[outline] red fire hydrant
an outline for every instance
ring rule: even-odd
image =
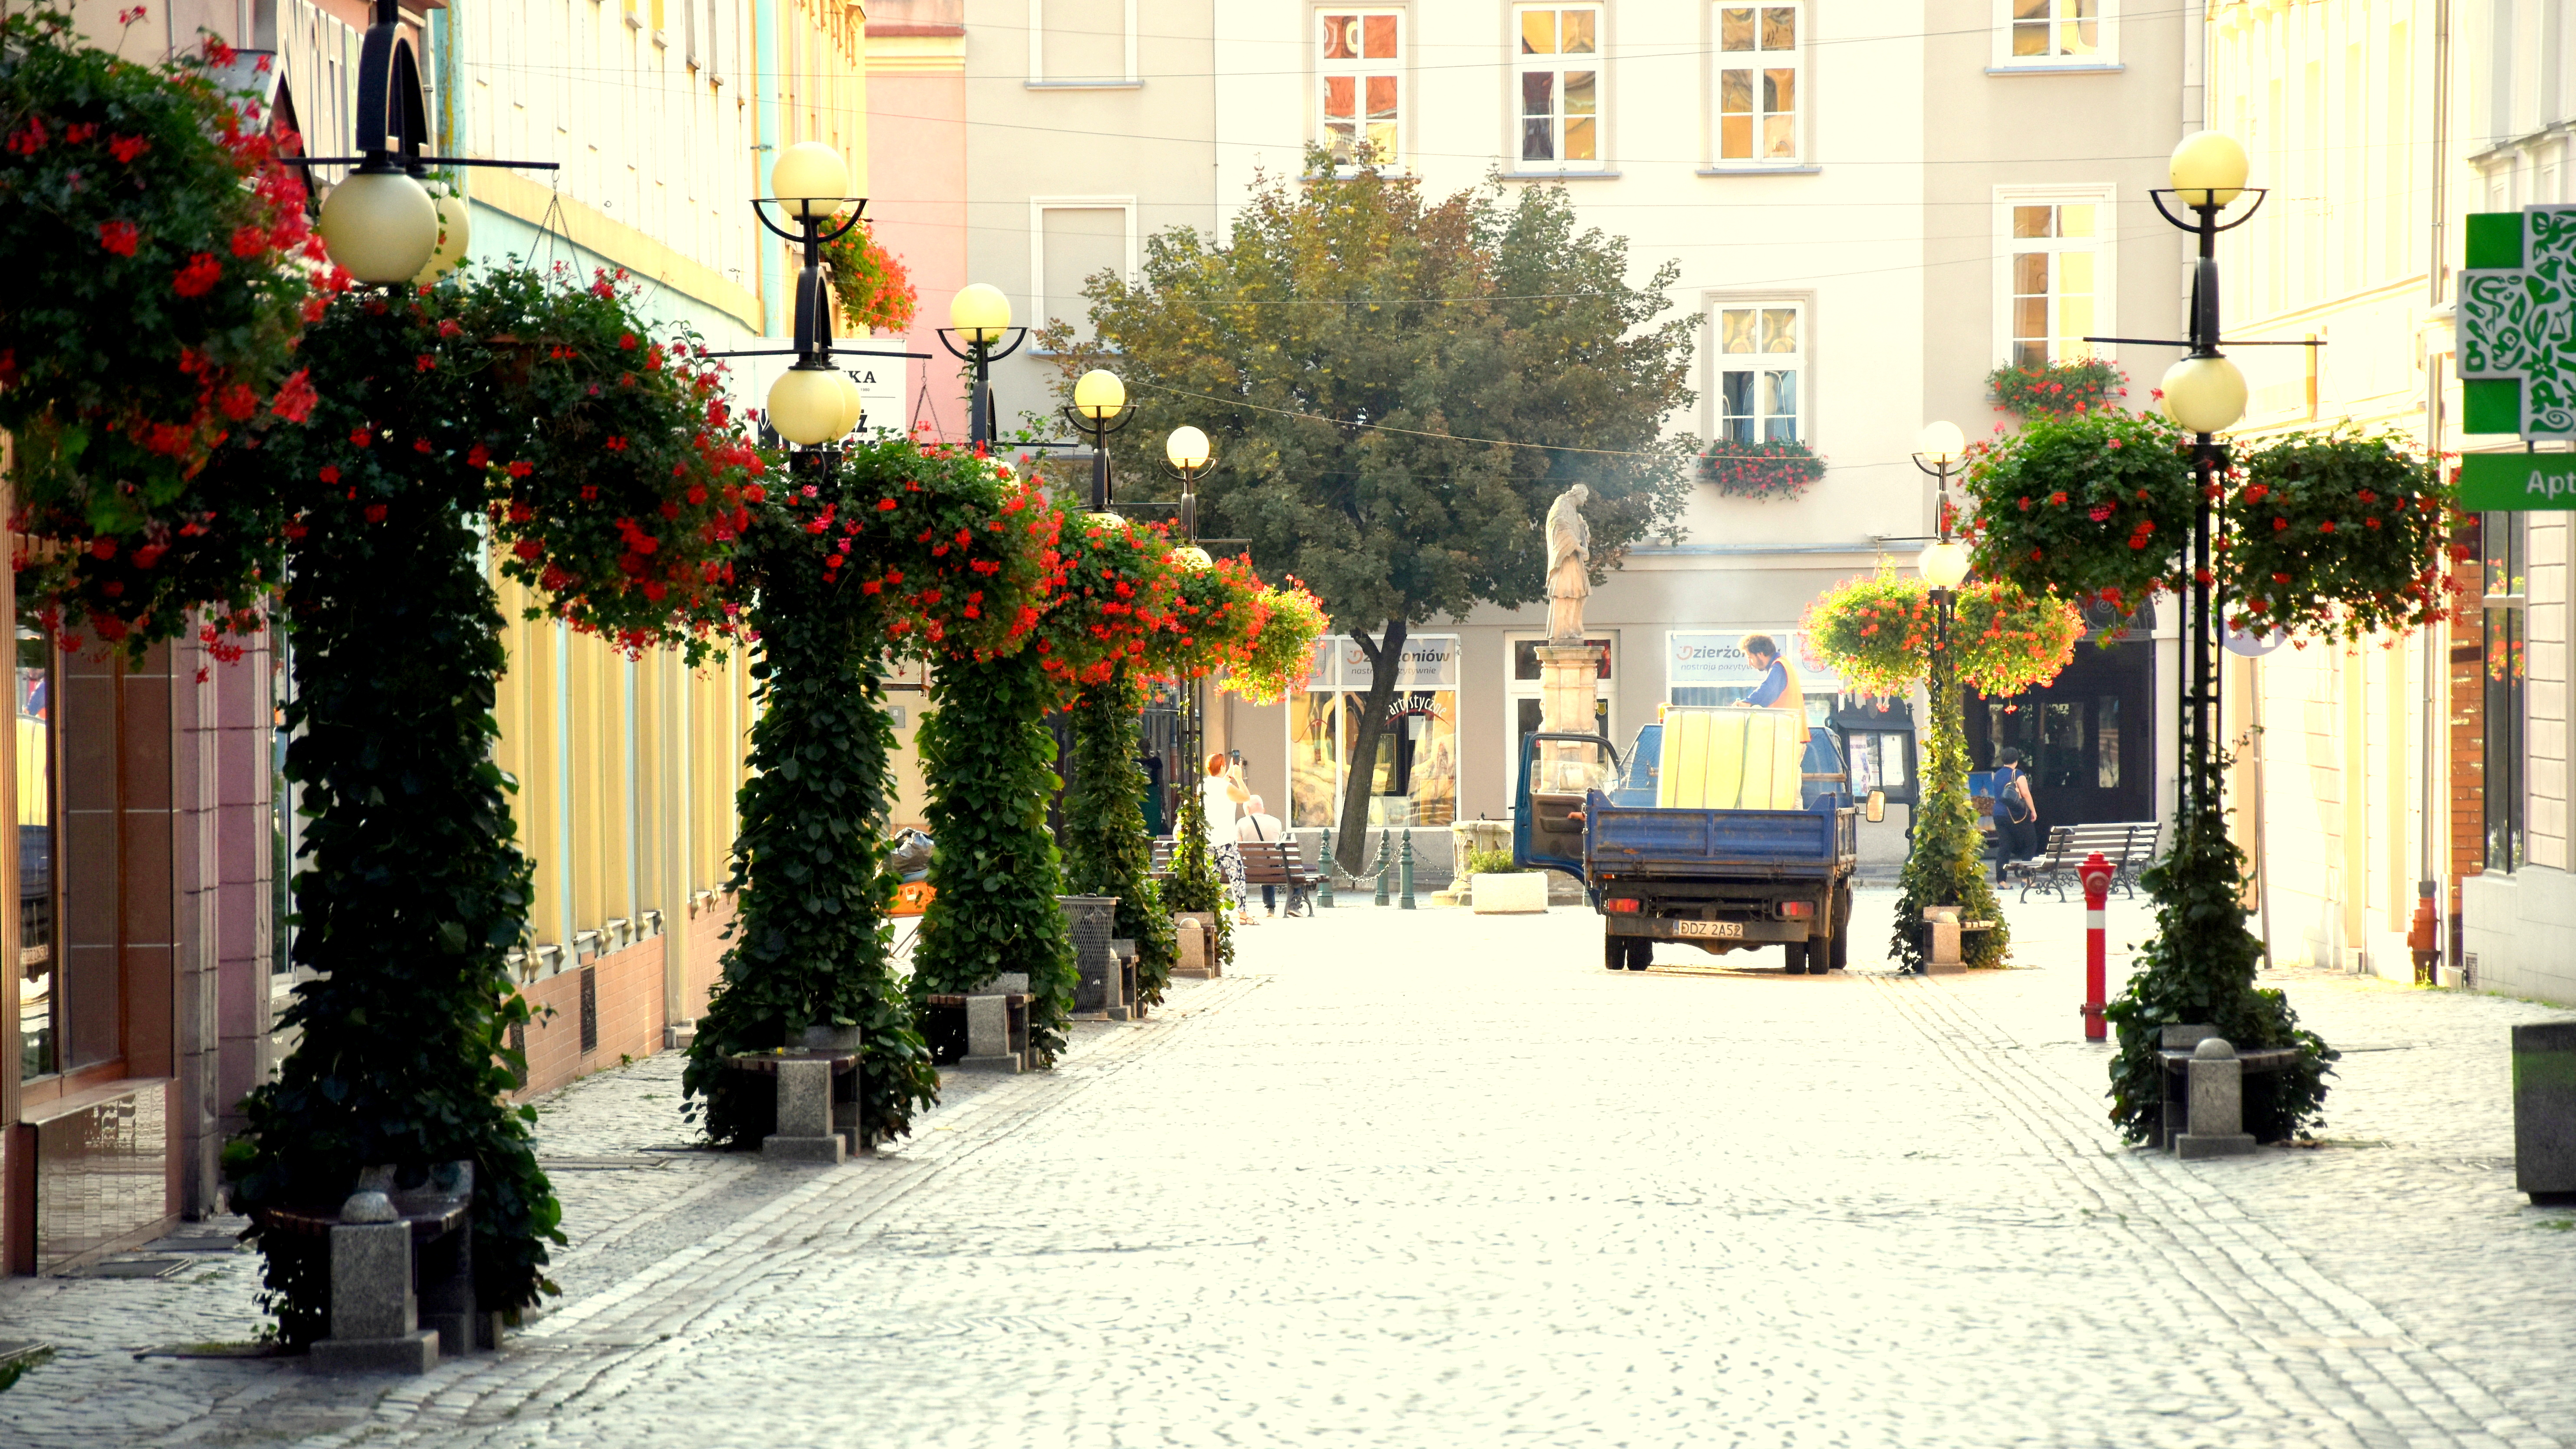
[[[2107,1031],[2104,1013],[2106,1002],[2106,916],[2108,892],[2114,873],[2106,858],[2097,851],[2084,862],[2079,873],[2086,906],[2086,1000],[2082,1008],[2086,1040],[2093,1042],[2106,1041]]]

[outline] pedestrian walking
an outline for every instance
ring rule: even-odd
[[[1255,923],[1247,908],[1244,868],[1235,824],[1236,807],[1252,798],[1241,778],[1240,769],[1225,753],[1214,753],[1207,756],[1205,777],[1201,787],[1202,803],[1216,865],[1225,880],[1239,924]]]
[[[1997,877],[2001,881],[2007,862],[2026,860],[2038,854],[2035,804],[2016,748],[2006,746],[1995,753],[1997,768],[1992,774],[1989,788],[1995,804],[1995,818],[1998,838]]]
[[[1286,838],[1283,822],[1276,816],[1267,813],[1261,796],[1253,793],[1245,803],[1245,814],[1237,823],[1236,829],[1238,842],[1267,842],[1280,841]],[[1276,886],[1266,883],[1261,888],[1266,914],[1277,915]],[[1299,903],[1296,890],[1292,885],[1288,913],[1294,917]]]

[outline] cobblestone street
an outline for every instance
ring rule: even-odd
[[[1893,892],[1864,894],[1851,974],[1786,979],[1772,953],[1719,959],[1667,945],[1647,975],[1602,971],[1597,920],[1581,907],[1531,919],[1348,908],[1246,931],[1240,968],[1138,1025],[1085,1023],[1060,1070],[1016,1078],[949,1075],[947,1101],[899,1148],[832,1170],[686,1151],[672,1054],[593,1078],[545,1104],[540,1144],[566,1205],[559,1298],[500,1354],[444,1364],[425,1379],[322,1380],[285,1361],[132,1356],[150,1346],[245,1339],[256,1331],[256,1259],[233,1253],[165,1281],[19,1280],[0,1285],[5,1332],[59,1348],[0,1400],[0,1443],[32,1449],[113,1444],[1140,1446],[1152,1444],[2098,1446],[2576,1446],[2576,1220],[2513,1193],[2506,1028],[2567,1010],[2320,975],[2281,976],[2305,1020],[2344,1050],[2321,1146],[2190,1165],[2119,1146],[2103,1115],[2104,1049],[2081,1042],[2079,907],[2011,904],[2022,969],[1922,981],[1878,967]],[[2143,908],[2119,903],[2113,941],[2144,934]]]

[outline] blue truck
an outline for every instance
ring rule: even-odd
[[[1791,711],[1678,706],[1640,730],[1625,757],[1599,734],[1538,732],[1523,742],[1512,829],[1516,865],[1560,870],[1578,878],[1604,923],[1605,967],[1644,971],[1657,941],[1681,942],[1715,954],[1778,945],[1787,974],[1820,974],[1846,966],[1859,819],[1841,757],[1828,731],[1809,732]]]

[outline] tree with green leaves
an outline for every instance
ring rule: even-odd
[[[1666,419],[1696,399],[1686,385],[1693,321],[1661,320],[1678,267],[1669,263],[1632,285],[1625,240],[1580,227],[1562,187],[1526,187],[1510,195],[1499,181],[1433,201],[1409,178],[1316,165],[1314,179],[1260,178],[1223,242],[1181,227],[1152,238],[1135,282],[1102,272],[1087,287],[1095,338],[1080,346],[1061,322],[1046,334],[1069,383],[1089,366],[1108,365],[1127,382],[1138,421],[1111,438],[1124,478],[1154,477],[1167,430],[1191,422],[1215,438],[1217,463],[1198,486],[1207,532],[1246,539],[1262,571],[1304,580],[1375,666],[1350,758],[1375,759],[1408,629],[1486,603],[1513,608],[1544,598],[1546,508],[1569,485],[1588,484],[1596,576],[1639,538],[1673,529],[1685,496],[1694,440],[1665,432]],[[1356,764],[1341,815],[1340,849],[1346,869],[1359,869],[1372,770]]]

